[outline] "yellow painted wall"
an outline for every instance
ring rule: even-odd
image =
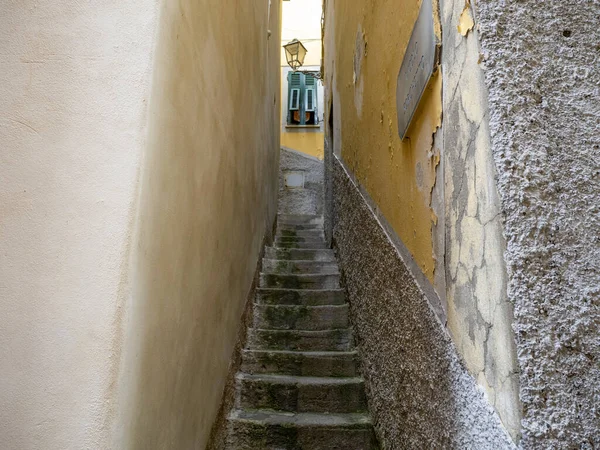
[[[149,104],[148,129],[134,248],[131,298],[125,321],[126,338],[121,370],[118,418],[116,422],[114,449],[203,449],[220,404],[241,316],[253,278],[263,238],[274,222],[277,200],[279,140],[280,2],[272,1],[269,20],[268,1],[219,2],[218,7],[210,0],[163,1],[158,29],[152,93]]]
[[[398,235],[410,251],[426,276],[433,282],[435,262],[433,254],[432,227],[436,219],[430,206],[432,189],[434,185],[436,168],[439,161],[439,150],[433,148],[433,135],[441,123],[442,104],[441,100],[442,80],[439,72],[430,82],[408,133],[409,138],[401,141],[398,132],[396,105],[396,86],[398,74],[414,23],[418,15],[420,3],[413,0],[361,0],[352,2],[334,1],[327,16],[328,28],[333,30],[332,42],[325,42],[327,67],[335,67],[334,73],[326,73],[326,84],[330,90],[326,104],[334,106],[335,145],[346,165],[367,190]],[[355,49],[363,47],[364,57],[355,61]]]
[[[323,159],[324,151],[324,134],[322,131],[314,132],[308,132],[283,132],[281,135],[281,146],[293,149],[321,159]]]

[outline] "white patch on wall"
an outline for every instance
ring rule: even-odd
[[[305,181],[305,173],[302,171],[286,171],[284,173],[285,187],[289,189],[303,189]]]
[[[364,81],[361,75],[364,57],[366,56],[367,45],[365,35],[360,24],[357,31],[353,63],[354,68],[353,75],[353,81],[355,89],[354,102],[358,117],[362,117],[363,94],[364,88]]]

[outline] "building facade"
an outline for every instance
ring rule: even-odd
[[[292,0],[282,2],[282,45],[296,38],[300,40],[307,50],[304,66],[299,69],[310,73],[306,74],[301,72],[293,73],[286,60],[285,52],[282,51],[281,68],[281,96],[282,100],[281,125],[281,146],[285,148],[323,159],[324,137],[324,88],[322,82],[318,77],[321,70],[322,44],[321,34],[321,21],[322,17],[321,0],[313,0],[305,1]],[[308,97],[312,92],[316,96],[313,102]],[[315,79],[311,74],[316,75]]]

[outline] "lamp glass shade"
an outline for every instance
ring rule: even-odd
[[[285,51],[286,55],[286,59],[289,66],[294,70],[296,70],[304,64],[304,61],[307,51],[302,43],[296,39],[295,39],[290,42],[284,46]]]

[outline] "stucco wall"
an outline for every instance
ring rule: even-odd
[[[325,45],[326,85],[329,92],[326,102],[326,115],[333,106],[336,152],[361,184],[365,187],[430,282],[434,282],[435,260],[432,230],[436,222],[436,215],[431,206],[432,194],[436,179],[436,171],[440,158],[439,148],[433,145],[433,137],[441,123],[442,101],[442,77],[438,74],[432,79],[409,131],[409,138],[402,141],[398,134],[396,103],[396,84],[398,74],[413,26],[419,11],[419,2],[405,0],[398,1],[386,0],[382,1],[366,0],[348,2],[327,0]]]
[[[0,371],[0,448],[7,450],[40,449],[111,449],[109,427],[118,357],[120,311],[127,297],[128,263],[139,165],[143,150],[154,31],[158,13],[156,0],[84,2],[61,2],[41,0],[35,2],[3,1],[0,16],[0,258]]]
[[[445,276],[447,288],[448,328],[469,370],[486,392],[513,438],[518,439],[520,431],[521,408],[519,394],[512,306],[507,297],[507,276],[503,256],[506,246],[504,241],[500,201],[495,181],[496,172],[490,144],[488,98],[482,69],[479,63],[480,51],[471,7],[462,0],[445,0],[441,2],[442,34],[442,71],[444,79],[443,102],[444,108],[443,145],[446,230]]]
[[[282,45],[296,38],[302,42],[307,50],[307,52],[304,64],[307,66],[320,66],[322,49],[321,36],[322,0],[287,0],[282,2]],[[281,48],[282,65],[286,65],[285,50]]]
[[[127,342],[123,356],[121,403],[117,434],[119,448],[138,449],[159,448],[204,449],[220,404],[241,317],[252,281],[263,237],[272,228],[277,206],[279,147],[280,8],[277,1],[220,2],[218,9],[208,0],[178,2],[164,1],[161,10],[150,111],[148,145],[141,182],[141,197],[138,217],[132,300],[127,318]]]
[[[555,0],[543,2],[532,0],[500,3],[492,0],[478,0],[475,21],[480,32],[485,80],[489,91],[490,131],[505,224],[508,271],[508,296],[515,306],[515,323],[523,412],[523,448],[600,448],[600,415],[599,411],[600,359],[600,240],[600,166],[598,158],[600,146],[600,89],[598,85],[600,66],[598,57],[600,3],[581,0],[567,2]]]
[[[0,332],[0,449],[94,449],[203,448],[220,402],[242,310],[250,288],[262,240],[272,225],[277,207],[279,135],[280,2],[261,1],[220,3],[218,9],[209,1],[41,2],[4,2],[0,19],[0,207],[0,305],[3,311]]]

